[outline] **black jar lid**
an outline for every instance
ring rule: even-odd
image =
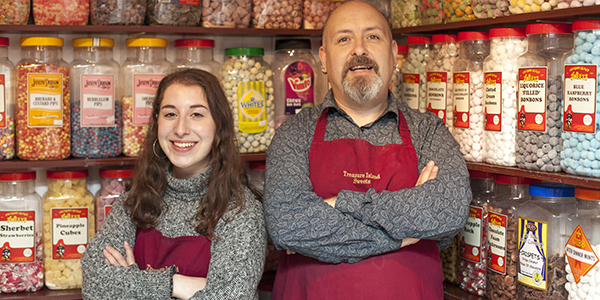
[[[290,49],[306,49],[311,50],[311,41],[308,39],[283,39],[279,40],[276,40],[275,50]]]

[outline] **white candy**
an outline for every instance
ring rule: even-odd
[[[432,48],[432,58],[427,63],[426,68],[426,72],[446,72],[446,88],[445,92],[446,96],[445,103],[445,123],[451,132],[452,131],[453,125],[453,103],[452,101],[454,92],[453,83],[453,65],[459,55],[459,45],[455,42],[450,42],[446,43],[434,43]],[[428,110],[430,103],[429,94],[434,93],[439,93],[439,91],[433,91],[432,86],[435,86],[428,82],[426,85],[426,107]],[[444,115],[437,115],[442,119]]]
[[[426,107],[426,75],[425,68],[427,63],[430,59],[430,45],[416,44],[418,45],[409,45],[408,59],[403,65],[401,69],[402,74],[419,74],[419,83],[418,110],[425,113]],[[403,92],[401,97],[403,102],[409,102],[404,92]],[[402,82],[403,90],[407,87],[406,83]]]

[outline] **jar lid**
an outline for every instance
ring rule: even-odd
[[[33,170],[19,169],[21,170],[4,170],[0,171],[0,181],[18,181],[35,180],[36,178],[36,172]]]
[[[47,170],[47,178],[50,179],[74,179],[87,178],[88,176],[88,170],[86,169],[64,169],[62,170]]]
[[[570,24],[547,23],[539,23],[535,24],[531,24],[526,26],[526,35],[532,34],[555,33],[564,33],[569,34],[572,32]]]
[[[9,38],[4,37],[0,37],[0,46],[9,46],[10,42],[9,44]]]
[[[406,45],[398,45],[398,53],[408,53],[408,46]]]
[[[213,48],[215,47],[214,42],[214,40],[206,39],[177,39],[179,40],[175,40],[175,47],[202,47]]]
[[[225,55],[228,56],[234,56],[251,55],[249,56],[258,55],[264,55],[264,49],[262,48],[229,48],[225,50]]]
[[[600,29],[600,20],[579,20],[572,23],[572,31],[587,30]]]
[[[61,47],[64,46],[64,41],[62,38],[50,37],[28,37],[24,38],[20,38],[20,46],[57,46]]]
[[[275,45],[275,50],[288,49],[305,49],[310,50],[311,48],[311,41],[308,39],[283,39],[279,40],[276,40]]]
[[[490,38],[499,37],[525,37],[525,30],[522,28],[494,28],[489,31],[489,36]]]
[[[264,161],[250,161],[249,164],[250,169],[255,170],[265,170],[266,164],[266,162]]]
[[[475,40],[489,40],[488,32],[482,31],[467,31],[465,32],[459,32],[458,35],[458,40],[460,41]]]
[[[435,43],[456,43],[458,40],[456,35],[442,34],[438,34],[440,35],[433,35],[432,38],[432,42]]]
[[[539,183],[541,182],[538,180],[527,178],[515,176],[496,174],[494,177],[494,182],[499,184],[512,185],[527,185]]]
[[[105,178],[129,178],[133,177],[133,172],[134,170],[130,168],[100,168],[99,173],[100,177]]]
[[[471,178],[482,179],[494,179],[494,174],[486,172],[473,170],[469,170],[469,173]]]
[[[429,44],[431,44],[431,40],[429,37],[423,36],[409,36],[408,38],[407,36],[407,41],[408,45]]]
[[[73,39],[72,44],[73,47],[114,47],[114,40],[109,38],[79,38],[77,39]]]
[[[154,38],[131,38],[126,40],[126,46],[129,47],[167,47],[167,41],[166,39]]]
[[[565,184],[544,182],[545,183],[538,183],[530,185],[529,189],[529,193],[531,196],[556,198],[561,197],[574,197],[575,193],[574,186]]]
[[[600,189],[596,189],[584,187],[580,187],[579,186],[575,187],[575,197],[579,199],[588,200],[600,201]]]

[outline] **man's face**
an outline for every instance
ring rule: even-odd
[[[329,19],[323,35],[323,45],[319,54],[329,78],[336,99],[341,99],[340,95],[344,94],[348,100],[360,105],[374,98],[387,96],[387,89],[392,75],[397,49],[396,43],[392,39],[388,23],[380,12],[372,6],[361,1],[353,1],[345,4],[336,9]]]

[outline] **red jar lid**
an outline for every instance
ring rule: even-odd
[[[407,41],[408,45],[429,44],[431,44],[431,40],[429,37],[423,36],[409,36],[408,38],[407,36]]]
[[[47,170],[47,178],[50,179],[74,179],[87,178],[88,176],[88,170],[86,169],[65,169],[63,170]]]
[[[408,46],[406,45],[398,45],[398,53],[408,53]]]
[[[600,201],[600,189],[596,189],[584,187],[580,187],[579,186],[575,187],[575,197],[579,199],[589,200]]]
[[[22,169],[18,170],[4,170],[0,171],[0,181],[20,181],[35,180],[36,178],[36,172],[33,170],[29,170]]]
[[[460,41],[473,40],[489,40],[488,33],[489,32],[479,31],[468,31],[464,32],[459,32],[458,35],[458,40]]]
[[[100,177],[105,178],[130,178],[133,176],[133,172],[134,170],[130,168],[125,169],[121,169],[103,168],[99,170],[99,173]]]
[[[539,23],[537,24],[531,24],[526,26],[526,34],[534,34],[555,33],[564,33],[568,34],[572,32],[570,24],[547,23]]]
[[[202,39],[177,39],[179,40],[175,40],[175,47],[205,47],[214,48],[214,40]]]
[[[521,177],[513,176],[506,175],[496,174],[494,180],[494,182],[499,184],[514,185],[528,185],[538,183],[542,182],[541,181],[533,179]]]
[[[494,174],[486,172],[479,171],[473,170],[469,170],[469,173],[471,178],[482,179],[492,179],[494,178]]]
[[[433,35],[432,38],[432,42],[435,43],[456,43],[458,40],[456,35],[442,34],[438,35]]]
[[[265,169],[266,164],[265,161],[250,161],[249,164],[249,168],[253,170],[265,170]]]
[[[9,46],[9,38],[4,37],[0,37],[0,46]]]
[[[589,30],[600,29],[600,20],[579,20],[572,23],[572,31],[587,30]]]
[[[489,31],[489,36],[490,38],[499,37],[525,37],[525,30],[522,28],[494,28]]]

